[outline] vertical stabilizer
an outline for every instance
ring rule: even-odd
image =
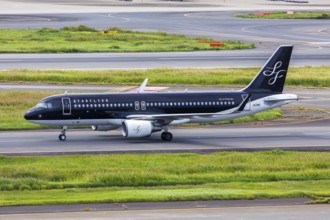
[[[269,59],[266,63],[261,69],[255,78],[251,82],[243,91],[251,93],[252,92],[263,92],[282,93],[290,61],[292,52],[293,46],[280,46]]]

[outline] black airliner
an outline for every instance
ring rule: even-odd
[[[249,115],[284,105],[298,100],[297,95],[282,93],[290,61],[293,46],[280,46],[261,69],[257,75],[246,88],[237,91],[223,92],[177,92],[173,93],[165,92],[143,92],[146,82],[143,83],[137,93],[83,94],[63,94],[47,97],[43,99],[34,107],[28,110],[24,115],[25,119],[31,122],[44,125],[54,125],[61,126],[61,133],[58,140],[64,141],[66,138],[66,132],[67,126],[91,126],[94,131],[107,131],[119,128],[121,125],[123,136],[128,138],[137,137],[148,137],[154,132],[164,131],[160,134],[163,141],[171,141],[173,137],[168,130],[168,126],[186,123],[204,123],[213,122],[231,119]]]

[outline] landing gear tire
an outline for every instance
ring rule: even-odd
[[[59,136],[59,140],[61,141],[65,141],[66,139],[66,134],[67,126],[63,126],[62,128],[61,126],[61,134]]]
[[[59,137],[60,142],[61,141],[65,141],[66,139],[66,135],[64,134],[60,134]]]
[[[170,141],[174,138],[173,137],[172,133],[168,132],[163,132],[161,135],[161,139],[164,141]]]

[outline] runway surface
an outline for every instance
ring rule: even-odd
[[[295,46],[291,66],[315,66],[328,65],[330,57],[330,29],[326,20],[316,19],[311,20],[305,19],[280,20],[274,19],[241,19],[233,17],[236,12],[226,12],[222,11],[214,12],[189,12],[185,12],[159,12],[103,13],[79,13],[67,14],[63,13],[49,14],[6,14],[0,15],[0,28],[39,28],[43,27],[60,28],[64,26],[85,25],[100,29],[105,29],[113,27],[137,31],[158,31],[200,37],[207,37],[217,40],[231,40],[255,43],[257,48],[252,50],[232,51],[187,52],[175,53],[130,53],[74,54],[48,54],[44,55],[32,54],[0,54],[0,69],[20,69],[24,68],[33,69],[121,69],[126,68],[130,69],[176,67],[180,68],[187,67],[243,67],[258,66],[262,65],[279,45],[286,44],[291,44]]]
[[[136,153],[171,152],[190,152],[205,153],[221,151],[236,150],[253,151],[278,149],[314,151],[330,151],[330,130],[328,124],[316,123],[315,125],[303,126],[299,125],[277,126],[254,126],[242,127],[236,126],[232,127],[228,126],[211,126],[187,128],[174,128],[169,130],[174,134],[174,139],[170,143],[161,141],[159,133],[153,133],[150,138],[136,139],[127,139],[122,136],[120,131],[101,132],[97,132],[89,130],[69,130],[67,133],[67,140],[62,142],[58,140],[59,130],[25,131],[2,132],[0,135],[0,154],[9,155],[51,155],[91,153],[93,154],[106,153]]]
[[[229,51],[213,51],[191,52],[157,53],[127,53],[73,54],[0,54],[0,70],[17,69],[82,69],[86,70],[95,69],[139,69],[162,68],[209,68],[250,67],[262,67],[276,48],[275,47],[265,52],[259,50]],[[298,52],[295,47],[290,66],[305,66],[308,64],[311,66],[327,66],[330,59],[330,54],[325,51],[321,50],[316,53],[308,51]]]
[[[199,219],[216,220],[220,219],[233,220],[257,220],[261,219],[276,220],[282,219],[299,220],[308,220],[312,219],[327,220],[329,216],[330,206],[328,205],[295,205],[273,206],[262,206],[234,207],[222,207],[210,208],[166,209],[144,210],[114,211],[88,211],[53,213],[16,214],[0,214],[0,219],[5,219],[9,220],[13,219],[18,220],[22,219],[27,220],[31,219],[36,220],[41,219],[45,220],[56,219],[73,219],[71,220],[80,219],[129,219],[133,220],[148,219],[161,219],[159,220],[168,219],[174,220],[185,219]]]

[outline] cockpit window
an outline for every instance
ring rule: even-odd
[[[46,103],[38,103],[36,106],[36,108],[47,108],[48,107]]]
[[[52,103],[49,103],[41,102],[37,104],[36,107],[37,108],[52,108],[52,106],[53,108]]]

